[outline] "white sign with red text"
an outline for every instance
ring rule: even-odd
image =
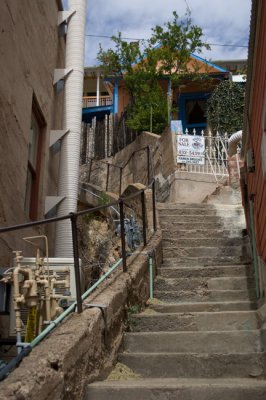
[[[205,159],[205,138],[201,136],[192,135],[186,134],[188,135],[177,135],[177,163],[195,164],[200,165],[204,165]]]

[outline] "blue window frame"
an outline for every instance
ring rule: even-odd
[[[207,100],[210,98],[211,94],[210,92],[196,92],[192,93],[180,93],[178,100],[178,119],[182,120],[183,130],[188,129],[190,133],[194,129],[196,129],[197,134],[200,134],[202,129],[205,129],[207,124],[206,112],[207,106]]]

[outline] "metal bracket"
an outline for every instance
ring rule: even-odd
[[[65,197],[63,196],[46,196],[45,199],[45,215],[54,207],[62,201]]]
[[[68,19],[76,13],[76,10],[71,10],[73,11],[62,11],[58,12],[58,19],[57,24],[58,26],[65,22]]]
[[[69,129],[65,130],[51,130],[50,133],[50,138],[49,147],[52,147],[55,143],[57,141],[63,137],[63,136],[69,132]]]
[[[72,69],[56,69],[55,68],[54,73],[53,85],[56,85],[57,82],[61,80],[63,80],[74,70]]]
[[[82,304],[88,308],[99,308],[101,311],[104,321],[104,344],[107,345],[107,311],[107,307],[106,305],[94,304],[84,303]]]

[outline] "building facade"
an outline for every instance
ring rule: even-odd
[[[243,196],[243,202],[245,209],[247,224],[252,243],[253,256],[257,285],[257,295],[265,304],[266,290],[266,56],[266,3],[262,0],[253,0],[252,5],[252,14],[251,18],[248,62],[246,92],[246,100],[244,118],[242,149],[242,157],[245,162],[245,166],[242,170],[242,177],[241,181]]]
[[[59,142],[50,147],[51,131],[62,129],[63,107],[63,92],[58,85],[54,84],[55,69],[64,68],[65,60],[65,39],[64,30],[58,22],[58,14],[63,11],[61,0],[37,0],[3,0],[1,4],[0,23],[1,27],[0,42],[0,52],[1,56],[0,71],[0,177],[1,194],[0,199],[0,227],[24,223],[45,218],[49,210],[47,199],[57,195],[57,184],[60,149]],[[13,256],[12,251],[17,250],[23,250],[25,255],[33,255],[21,237],[45,233],[45,228],[0,234],[0,267],[11,265]]]
[[[197,72],[205,77],[199,80],[199,82],[190,80],[184,80],[181,88],[177,87],[173,94],[173,103],[178,107],[178,115],[174,116],[174,119],[178,119],[182,121],[183,129],[187,129],[191,131],[196,128],[197,134],[200,134],[201,130],[206,128],[207,124],[206,113],[207,101],[215,87],[223,80],[229,78],[229,71],[219,66],[205,60],[195,55],[191,54],[191,60],[187,67],[192,73],[197,67]],[[122,115],[121,114],[129,103],[130,99],[129,95],[124,89],[123,79],[119,78],[106,78],[105,80],[113,94],[113,110],[114,114]],[[170,92],[170,82],[166,75],[159,83],[164,93],[166,94]]]

